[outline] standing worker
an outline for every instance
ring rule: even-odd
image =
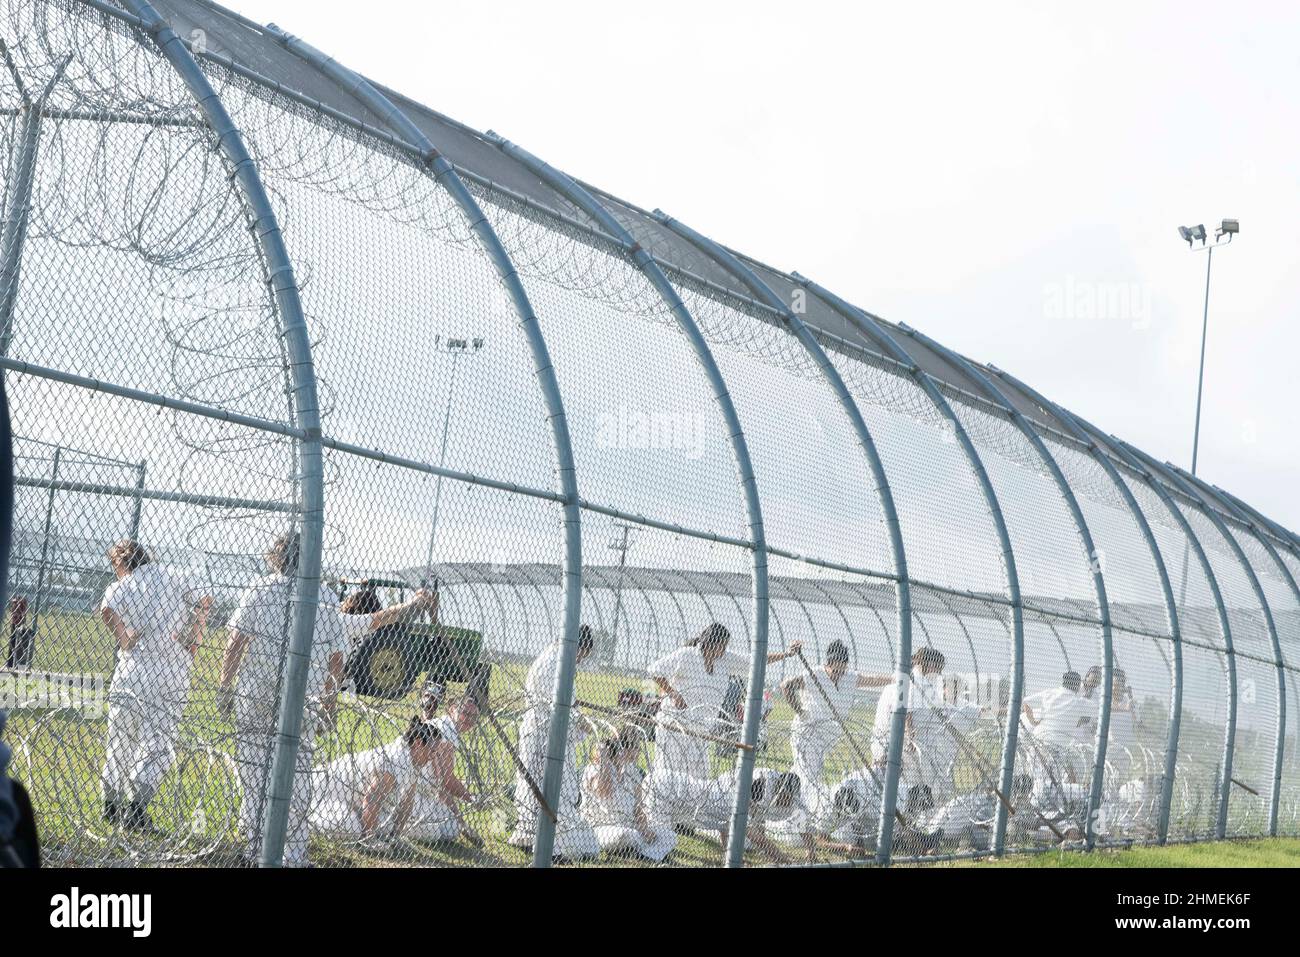
[[[242,790],[240,810],[241,829],[250,860],[258,859],[272,760],[276,746],[281,674],[289,645],[300,551],[299,535],[292,533],[276,537],[265,557],[271,573],[251,584],[228,623],[229,634],[221,669],[218,699],[222,712],[234,711],[236,738],[236,755]],[[321,584],[307,683],[307,707],[315,698],[328,711],[343,677],[343,655],[348,645],[336,597]],[[311,770],[315,720],[304,720],[297,755],[283,860],[285,866],[305,866],[308,861],[308,815],[311,803]]]
[[[521,720],[518,751],[524,770],[517,771],[514,788],[514,802],[517,813],[516,825],[508,839],[510,845],[530,850],[534,843],[539,813],[543,813],[534,789],[540,787],[544,777],[549,729],[553,711],[552,695],[563,649],[563,640],[548,645],[530,666],[524,684],[528,709]],[[594,856],[599,853],[599,846],[591,827],[578,812],[581,796],[580,782],[576,771],[576,746],[583,734],[580,728],[581,715],[569,700],[571,714],[558,805],[553,810],[557,818],[554,849],[557,857],[572,859]],[[594,636],[589,626],[584,624],[579,627],[574,667],[581,664],[594,649]]]
[[[188,694],[192,661],[212,604],[207,595],[194,600],[178,578],[152,561],[147,549],[132,539],[123,539],[109,549],[107,557],[116,579],[105,591],[100,608],[100,616],[112,634],[119,652],[110,685],[103,779],[104,816],[108,823],[143,832],[156,831],[146,810],[161,781],[173,763],[180,722]]]

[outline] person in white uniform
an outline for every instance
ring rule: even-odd
[[[657,764],[651,774],[645,794],[647,820],[656,831],[680,825],[718,833],[721,846],[726,849],[733,814],[738,771],[729,771],[717,777],[703,778]],[[774,859],[781,859],[781,854],[766,832],[770,825],[785,820],[798,811],[801,783],[797,774],[756,766],[753,771],[750,807],[747,824],[746,847],[756,846]]]
[[[297,533],[277,537],[265,558],[272,572],[249,586],[228,623],[228,638],[220,675],[219,698],[224,712],[233,709],[236,737],[236,758],[241,782],[240,827],[246,844],[245,853],[255,860],[259,850],[275,743],[281,671],[290,641],[300,550]],[[322,585],[317,593],[318,604],[307,683],[307,710],[327,712],[343,676],[343,657],[348,645],[336,597]],[[305,866],[308,862],[308,818],[311,806],[312,761],[316,715],[305,715],[297,755],[283,861],[286,866]]]
[[[411,818],[417,773],[433,761],[435,747],[440,743],[441,735],[437,726],[416,715],[403,734],[388,744],[339,758],[313,773],[313,792],[317,799],[309,817],[312,830],[337,838],[356,841],[375,838],[392,839],[400,835]]]
[[[1113,690],[1107,753],[1104,800],[1108,825],[1112,830],[1127,833],[1137,833],[1154,829],[1159,778],[1164,774],[1161,759],[1142,745],[1138,734],[1139,724],[1130,686],[1122,669],[1115,668],[1113,674]]]
[[[785,680],[780,688],[795,714],[791,726],[791,747],[793,755],[793,769],[801,778],[805,791],[825,791],[825,763],[832,750],[845,737],[845,729],[860,689],[884,686],[890,680],[884,676],[849,674],[848,669],[850,658],[847,646],[840,640],[829,643],[823,665],[809,674],[797,675]]]
[[[882,778],[874,769],[860,768],[845,775],[828,788],[829,798],[820,804],[813,820],[815,835],[818,845],[837,853],[859,854],[875,850],[879,828],[882,791]]]
[[[416,774],[412,790],[412,807],[406,834],[413,839],[437,842],[454,841],[462,837],[473,846],[481,848],[483,841],[464,819],[460,805],[474,796],[455,771],[456,754],[462,748],[462,737],[472,731],[480,717],[480,708],[474,697],[467,695],[451,705],[446,714],[432,718],[431,723],[438,733],[431,761]]]
[[[1126,676],[1123,670],[1115,668],[1113,672],[1112,696],[1107,755],[1107,781],[1117,787],[1133,779],[1142,777],[1146,772],[1146,763],[1139,739],[1131,688],[1127,684]]]
[[[595,760],[586,767],[583,776],[582,814],[591,825],[602,851],[613,853],[634,853],[655,862],[662,862],[676,845],[676,834],[670,826],[654,827],[650,825],[642,803],[643,772],[635,764],[642,740],[633,729],[624,729],[618,735],[605,739],[597,750]]]
[[[1044,820],[1050,822],[1070,840],[1082,834],[1088,811],[1090,792],[1090,773],[1095,745],[1098,705],[1095,693],[1102,680],[1102,668],[1092,667],[1079,684],[1075,672],[1065,672],[1060,688],[1029,697],[1030,707],[1021,722],[1030,726],[1030,733],[1025,740],[1030,758],[1028,768],[1034,779],[1032,803]]]
[[[426,613],[436,625],[439,596],[437,591],[419,588],[412,598],[402,603],[383,608],[374,588],[363,588],[349,594],[339,606],[346,655],[356,648],[369,633],[400,624]],[[322,699],[320,716],[325,727],[333,726],[335,717],[336,695],[331,694]]]
[[[727,690],[733,677],[743,679],[748,675],[749,664],[746,657],[728,651],[730,633],[722,624],[712,623],[688,644],[658,659],[647,670],[665,698],[656,716],[654,765],[698,778],[712,777],[709,739],[720,716]],[[793,642],[789,651],[769,653],[768,664],[778,662],[797,653],[801,643]]]
[[[1095,709],[1080,693],[1081,678],[1077,672],[1068,671],[1063,674],[1060,686],[1026,697],[1022,706],[1022,723],[1033,737],[1035,779],[1046,780],[1052,776],[1069,783],[1076,783],[1082,772],[1081,756],[1076,753],[1076,741],[1085,740],[1093,726]]]
[[[932,811],[925,812],[917,823],[917,830],[936,836],[937,841],[954,850],[960,847],[981,851],[990,850],[1000,802],[990,783],[958,796]],[[1039,825],[1040,820],[1033,810],[1030,798],[1034,783],[1031,775],[1021,773],[1013,777],[1012,793],[1008,799],[1015,814],[1008,814],[1008,826],[1013,834]]]
[[[518,754],[536,788],[542,788],[545,769],[547,744],[553,708],[552,697],[564,642],[558,641],[549,646],[535,659],[526,676],[524,686],[527,708],[520,725]],[[559,857],[575,860],[599,854],[599,845],[590,826],[580,814],[581,786],[577,770],[576,749],[585,734],[582,716],[571,698],[569,730],[558,807],[554,808],[557,818],[553,853]],[[510,845],[530,850],[534,844],[540,807],[532,786],[522,772],[516,773],[513,796],[517,816],[515,827],[507,839]],[[589,626],[580,625],[575,658],[575,665],[581,665],[594,648],[594,636]]]
[[[906,696],[906,721],[899,789],[899,804],[912,800],[930,804],[946,802],[951,796],[953,767],[959,747],[958,738],[974,721],[977,709],[953,707],[945,699],[942,674],[946,662],[943,654],[930,645],[914,651],[911,661],[911,674],[905,678],[893,677],[882,693],[877,705],[872,734],[872,756],[878,772],[883,774],[887,761],[893,717]],[[919,789],[916,798],[908,797],[912,788]]]
[[[102,774],[105,820],[133,830],[154,831],[146,809],[164,776],[173,764],[181,717],[188,695],[193,655],[198,648],[212,599],[188,589],[181,579],[152,561],[146,549],[134,540],[122,539],[107,552],[116,580],[105,589],[99,615],[112,633],[118,653],[109,691],[105,765]]]

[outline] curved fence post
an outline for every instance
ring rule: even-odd
[[[866,456],[889,531],[890,545],[896,579],[895,583],[899,622],[899,659],[897,685],[901,699],[893,714],[886,776],[883,791],[877,861],[887,865],[892,851],[893,833],[910,676],[903,673],[910,663],[912,619],[910,585],[900,525],[890,486],[876,447],[860,411],[835,367],[807,327],[773,289],[729,251],[660,211],[654,211],[656,220],[689,242],[746,286],[754,295],[780,313],[786,324],[818,367],[835,394]],[[749,692],[755,712],[762,704],[753,700],[756,694],[760,696],[765,673],[764,662],[756,656],[751,672]],[[738,858],[743,850],[744,836],[733,828],[729,854]],[[742,770],[740,802],[747,812],[749,783]],[[755,740],[757,732],[757,718],[754,714]]]
[[[1081,508],[1060,467],[1034,428],[984,372],[968,360],[908,326],[900,326],[901,330],[940,354],[964,372],[976,383],[987,399],[1004,410],[1041,459],[1052,477],[1071,515],[1086,553],[1099,611],[1102,637],[1103,677],[1093,769],[1085,833],[1086,846],[1090,849],[1095,845],[1095,822],[1101,805],[1109,732],[1113,678],[1112,628],[1108,601],[1103,574],[1097,559],[1097,550]]]
[[[1160,581],[1172,646],[1172,666],[1169,731],[1167,735],[1157,827],[1157,842],[1166,844],[1176,769],[1184,683],[1181,629],[1170,578],[1153,532],[1135,497],[1110,460],[1098,447],[1098,440],[1109,449],[1109,444],[1087,432],[1071,414],[1006,372],[990,367],[994,374],[1054,414],[1076,438],[1087,445],[1091,457],[1101,466],[1118,490],[1132,515],[1150,551]]]
[[[1217,486],[1213,486],[1218,492],[1234,503],[1239,511],[1252,517],[1256,523],[1263,527],[1279,541],[1293,555],[1300,559],[1300,540],[1286,529],[1237,497]],[[1196,482],[1203,482],[1199,478]]]
[[[667,306],[685,335],[707,379],[725,424],[733,458],[740,477],[752,545],[752,590],[754,630],[752,643],[751,678],[754,669],[753,660],[766,655],[769,629],[769,589],[766,544],[759,493],[745,435],[722,373],[698,324],[658,264],[615,217],[588,191],[571,178],[520,147],[489,130],[485,137],[590,216],[618,241]],[[738,780],[751,782],[761,705],[761,684],[757,700],[752,692],[748,697],[742,731],[744,747],[740,752],[741,771]],[[738,789],[733,812],[733,832],[738,826],[743,831],[746,821],[741,812],[742,790],[747,796],[750,788]],[[728,866],[739,866],[741,861],[728,855]],[[756,720],[749,720],[752,710]]]
[[[1229,539],[1236,553],[1247,569],[1249,578],[1261,604],[1274,652],[1278,703],[1275,734],[1275,749],[1269,808],[1269,836],[1277,837],[1279,809],[1285,750],[1286,716],[1286,689],[1285,664],[1275,620],[1258,577],[1235,537]],[[1212,487],[1175,471],[1190,491],[1194,490],[1209,511],[1210,500],[1223,507],[1225,512],[1241,520],[1277,566],[1296,599],[1300,610],[1300,590],[1281,558],[1265,537],[1257,533],[1255,524],[1226,497]],[[1215,515],[1215,523],[1222,526],[1222,521]],[[1230,535],[1230,531],[1224,525],[1223,534]]]
[[[516,270],[496,232],[454,168],[413,121],[367,80],[303,41],[271,25],[264,29],[286,48],[345,89],[377,114],[395,131],[422,150],[425,166],[461,210],[470,228],[492,262],[509,297],[527,341],[550,424],[565,518],[563,649],[555,683],[542,792],[549,808],[559,807],[576,673],[576,655],[581,609],[581,515],[572,445],[560,388],[541,327]],[[556,822],[548,814],[539,813],[533,851],[533,866],[546,867],[551,864]]]
[[[278,866],[282,861],[297,752],[300,741],[305,694],[319,594],[324,505],[321,434],[316,377],[296,278],[278,223],[258,171],[233,120],[186,45],[147,0],[122,0],[123,6],[144,23],[151,38],[187,87],[225,156],[253,220],[253,232],[265,262],[288,355],[293,421],[303,433],[298,442],[300,517],[299,521],[300,549],[287,660],[284,675],[261,850],[262,866]]]
[[[1012,619],[1012,671],[1008,702],[1007,720],[999,769],[999,779],[1002,795],[1012,795],[1020,713],[1023,697],[1024,655],[1024,624],[1019,577],[1008,528],[996,494],[982,460],[962,423],[930,375],[920,368],[909,353],[882,329],[878,319],[795,272],[790,277],[845,318],[861,333],[888,353],[890,357],[907,368],[909,375],[948,423],[974,474],[994,523],[1005,567]],[[993,849],[996,856],[1004,853],[1008,818],[1007,803],[997,801]]]
[[[1152,488],[1162,497],[1185,531],[1202,564],[1215,599],[1225,643],[1224,653],[1228,675],[1228,716],[1225,729],[1224,748],[1221,764],[1222,770],[1215,828],[1215,837],[1221,840],[1225,836],[1229,802],[1231,797],[1231,782],[1238,701],[1238,692],[1235,651],[1226,603],[1203,546],[1176,502],[1163,485],[1161,480],[1174,490],[1181,487],[1170,469],[1158,461],[1124,442],[1116,440],[1114,447],[1148,476]]]
[[[58,65],[42,90],[34,99],[29,99],[26,90],[20,91],[24,98],[21,123],[11,167],[8,171],[4,210],[3,232],[0,236],[0,357],[7,357],[12,339],[12,327],[21,272],[21,261],[28,227],[31,199],[35,181],[36,163],[45,103],[70,62],[73,54],[68,54]]]

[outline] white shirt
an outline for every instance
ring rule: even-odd
[[[685,724],[704,725],[711,726],[717,718],[732,677],[743,678],[748,672],[748,661],[740,655],[725,652],[714,662],[712,672],[707,670],[700,648],[693,646],[686,646],[674,650],[651,664],[647,669],[651,677],[663,677],[684,699],[687,708],[681,710],[670,700],[665,700],[660,709],[660,715]]]
[[[1143,756],[1139,747],[1135,714],[1129,709],[1113,709],[1110,718],[1107,759],[1112,779],[1121,780],[1131,776],[1135,769],[1142,770]]]
[[[795,715],[792,721],[792,734],[838,734],[840,730],[840,721],[847,722],[858,693],[856,673],[847,672],[842,675],[838,683],[834,683],[823,669],[815,669],[812,674],[804,673],[804,686],[799,693],[799,701],[804,713]]]
[[[563,649],[563,641],[558,641],[548,646],[538,656],[530,667],[524,682],[525,691],[529,706],[549,709],[552,703],[552,695]]]
[[[942,675],[923,675],[915,671],[904,679],[907,685],[906,708],[911,717],[913,740],[920,745],[932,745],[948,736],[945,719],[949,709],[942,697]],[[872,736],[873,757],[878,761],[887,754],[893,717],[901,701],[898,675],[884,688],[877,704]]]
[[[448,715],[443,715],[434,719],[432,723],[439,732],[442,739],[446,741],[455,749],[459,748],[460,744],[460,734],[456,727],[453,719]]]
[[[583,817],[592,825],[635,826],[637,798],[642,778],[640,770],[631,764],[619,766],[610,762],[609,767],[612,786],[611,794],[604,796],[597,794],[597,783],[600,777],[600,766],[593,762],[586,767],[583,774],[583,796],[581,805]]]
[[[130,651],[120,651],[112,682],[114,688],[135,692],[164,685],[188,684],[191,659],[187,649],[188,639],[183,633],[192,607],[190,591],[181,579],[154,563],[148,563],[109,585],[102,599],[101,608],[113,611],[128,630],[138,633],[139,638]]]
[[[1027,697],[1025,701],[1038,719],[1038,724],[1033,727],[1034,734],[1043,742],[1055,747],[1065,748],[1076,742],[1085,742],[1092,738],[1095,719],[1095,705],[1077,693],[1061,686]]]
[[[882,689],[876,705],[872,734],[872,756],[874,760],[882,760],[888,752],[893,716],[900,704],[903,704],[903,693],[900,688],[900,680],[910,689],[911,675],[901,676],[896,674],[893,680]]]
[[[384,804],[395,804],[413,780],[415,773],[409,746],[401,735],[388,744],[340,759],[333,765],[339,768],[339,776],[347,782],[349,803],[360,812],[365,795],[376,775],[391,774],[396,782]]]
[[[247,589],[229,622],[229,628],[251,638],[240,666],[238,679],[239,701],[263,707],[275,708],[282,657],[287,653],[296,579],[279,574],[271,574],[260,579]],[[368,616],[345,616],[340,613],[336,596],[325,587],[320,586],[307,687],[308,698],[324,692],[330,657],[336,652],[346,652],[350,648],[343,622],[344,617],[357,618],[368,623]]]
[[[918,743],[947,742],[951,736],[948,727],[950,720],[948,713],[951,709],[944,699],[943,694],[942,676],[938,674],[924,675],[914,673],[909,692],[908,708],[911,718],[913,737]]]

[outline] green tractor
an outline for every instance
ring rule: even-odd
[[[398,700],[408,695],[422,674],[427,685],[465,682],[470,694],[480,700],[486,700],[492,666],[482,658],[482,636],[480,632],[429,621],[427,614],[376,630],[368,635],[347,655],[344,677],[354,692],[361,696]],[[406,601],[414,589],[409,583],[397,579],[368,578],[337,580],[336,591],[341,602],[356,592],[369,592],[375,597],[370,603],[371,612]]]

